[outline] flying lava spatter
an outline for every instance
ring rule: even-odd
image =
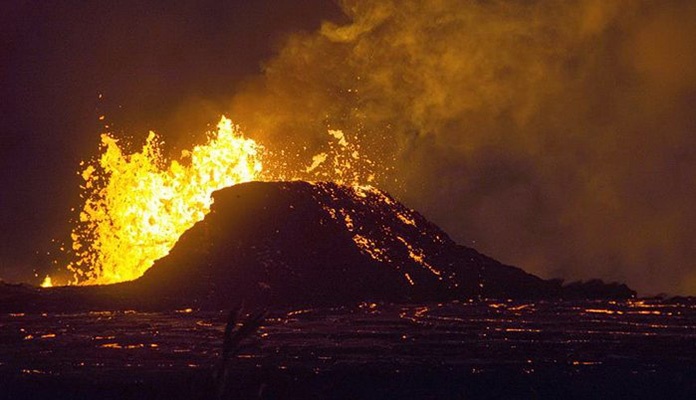
[[[71,234],[73,260],[67,267],[73,276],[68,284],[109,284],[137,279],[158,259],[167,255],[182,233],[204,218],[212,203],[211,195],[214,191],[237,184],[257,180],[328,180],[363,187],[375,178],[371,171],[372,162],[361,157],[358,145],[348,142],[342,131],[329,130],[329,150],[314,156],[311,165],[291,174],[285,170],[265,163],[266,149],[252,139],[244,137],[237,126],[223,116],[217,126],[217,131],[208,133],[207,143],[182,152],[180,160],[167,160],[162,151],[163,141],[152,131],[139,153],[126,154],[115,138],[107,133],[101,136],[101,157],[84,165],[81,175],[84,180],[82,197],[84,202],[77,222]],[[52,286],[51,278],[47,277],[42,286]]]

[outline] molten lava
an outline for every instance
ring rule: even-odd
[[[103,134],[101,140],[102,153],[98,160],[87,164],[81,173],[84,204],[71,235],[74,261],[67,266],[74,276],[70,284],[108,284],[132,280],[141,276],[158,259],[168,254],[181,235],[209,212],[212,202],[211,195],[214,191],[240,183],[257,180],[328,180],[356,186],[373,180],[372,163],[360,156],[358,145],[349,142],[341,131],[329,130],[329,151],[314,156],[312,164],[293,173],[279,167],[264,168],[261,163],[266,164],[264,147],[245,137],[231,121],[223,116],[214,132],[209,133],[206,143],[183,152],[179,160],[168,160],[163,156],[162,142],[154,132],[150,133],[141,151],[127,155],[116,139],[108,134]]]
[[[45,288],[47,287],[51,287],[53,286],[51,277],[47,275],[42,282],[40,286]]]
[[[116,139],[106,134],[102,135],[102,153],[97,165],[88,165],[81,174],[84,179],[85,202],[79,217],[79,223],[72,233],[72,248],[78,258],[68,268],[75,273],[75,284],[106,284],[137,279],[158,259],[167,254],[180,235],[208,213],[212,202],[210,195],[215,190],[259,178],[262,170],[261,155],[262,147],[252,140],[243,137],[229,119],[222,117],[215,132],[210,134],[206,144],[194,147],[191,152],[183,152],[180,160],[167,163],[162,154],[160,140],[154,132],[150,133],[141,151],[133,154],[124,154]]]

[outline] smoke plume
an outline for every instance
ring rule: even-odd
[[[339,23],[325,22],[318,31],[290,35],[263,67],[263,75],[248,81],[229,103],[230,116],[252,136],[288,154],[313,154],[326,142],[327,129],[339,129],[361,140],[362,150],[385,168],[378,178],[381,186],[443,227],[455,240],[544,277],[591,278],[625,281],[643,293],[696,293],[696,86],[696,4],[691,1],[636,1],[436,0],[392,1],[346,0],[341,3],[346,18]]]

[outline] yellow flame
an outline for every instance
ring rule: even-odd
[[[255,141],[243,137],[236,126],[223,116],[215,132],[210,134],[206,144],[194,147],[192,151],[183,153],[181,159],[167,163],[161,152],[159,138],[151,131],[141,151],[130,155],[124,154],[116,139],[106,134],[102,135],[102,153],[97,167],[90,165],[82,173],[86,197],[79,224],[72,232],[73,247],[78,259],[68,267],[75,275],[75,284],[105,284],[137,279],[158,259],[167,255],[181,234],[203,218],[210,208],[212,192],[225,187],[257,179],[262,171],[260,152],[262,148]]]
[[[45,288],[53,286],[51,277],[48,274],[44,279],[40,285],[40,286]]]
[[[166,256],[182,234],[205,216],[210,210],[212,192],[232,185],[255,180],[329,180],[344,184],[357,186],[374,180],[373,163],[360,155],[359,146],[348,141],[342,131],[332,130],[328,132],[328,151],[314,156],[311,166],[288,171],[280,167],[273,171],[263,169],[264,148],[253,140],[244,137],[237,126],[223,116],[217,126],[217,131],[209,133],[206,143],[184,152],[179,160],[167,161],[161,152],[161,141],[154,132],[150,133],[141,151],[126,155],[116,139],[106,133],[101,136],[102,153],[99,159],[87,165],[81,172],[84,204],[79,216],[79,220],[71,235],[74,260],[67,268],[74,274],[70,284],[108,284],[137,279],[158,259]]]

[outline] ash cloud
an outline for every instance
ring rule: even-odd
[[[361,139],[362,151],[390,168],[380,175],[380,185],[439,224],[458,241],[541,276],[586,279],[592,277],[624,281],[645,294],[661,292],[696,294],[696,112],[696,4],[690,1],[464,1],[456,0],[380,1],[346,0],[341,3],[346,19],[340,23],[325,22],[318,31],[292,34],[263,67],[263,75],[248,81],[229,103],[229,115],[254,137],[305,160],[325,142],[327,128],[340,129]]]

